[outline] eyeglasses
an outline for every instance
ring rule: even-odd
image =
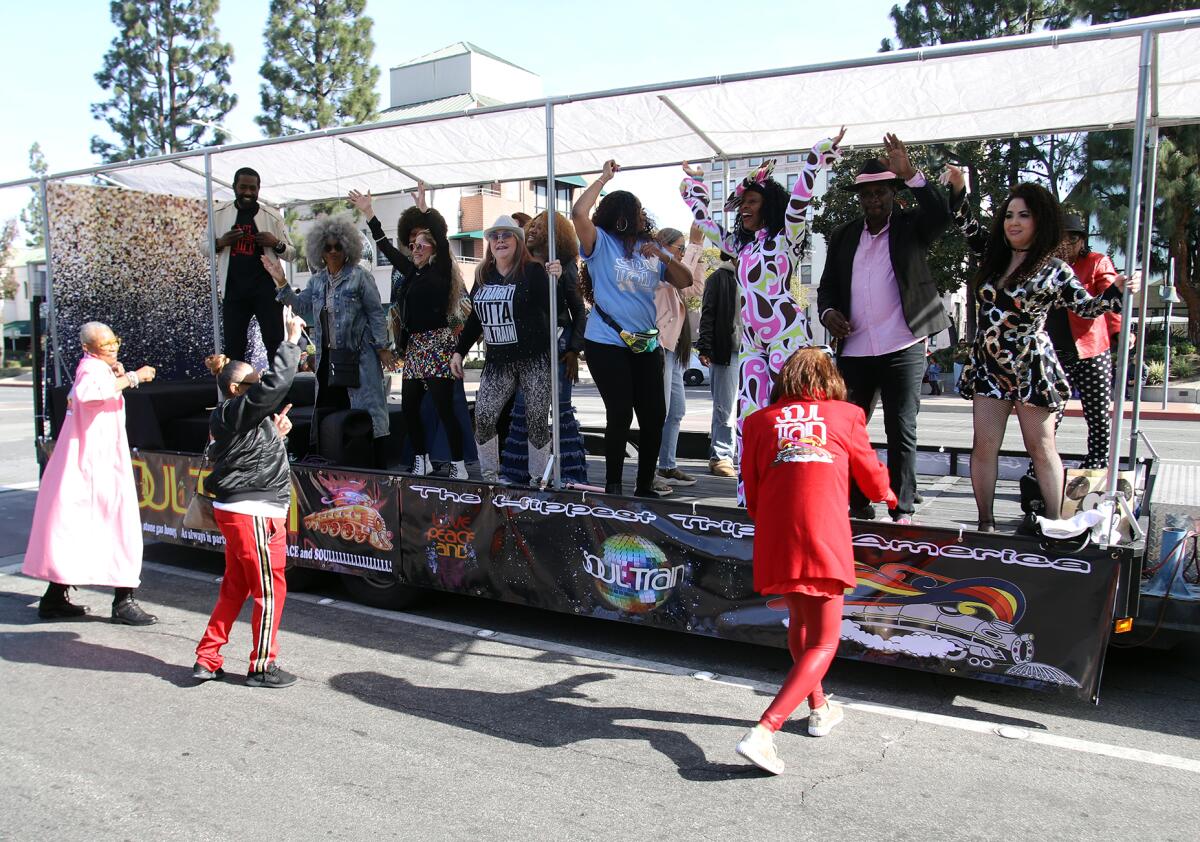
[[[489,232],[486,236],[487,240],[494,242],[507,240],[515,237],[514,232],[503,230]]]
[[[104,350],[116,350],[120,348],[123,340],[121,338],[114,336],[111,340],[98,344],[98,347]]]
[[[324,246],[324,253],[335,252],[342,252],[343,250],[342,244],[339,242],[332,243],[326,243]]]
[[[414,251],[419,248],[432,247],[433,243],[427,239],[421,238],[420,239],[416,239],[409,243],[409,249]]]

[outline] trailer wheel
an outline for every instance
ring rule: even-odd
[[[412,606],[420,600],[420,591],[397,581],[394,576],[388,573],[372,572],[362,575],[342,574],[342,583],[349,596],[357,602],[374,607],[400,610]]]

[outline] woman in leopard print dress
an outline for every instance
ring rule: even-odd
[[[969,362],[964,367],[959,384],[960,395],[973,401],[974,428],[971,472],[981,531],[994,531],[993,505],[999,453],[1009,415],[1015,405],[1025,447],[1031,456],[1049,520],[1060,517],[1064,470],[1053,440],[1056,410],[1070,398],[1070,386],[1044,325],[1052,307],[1063,306],[1086,319],[1121,310],[1126,286],[1134,293],[1141,285],[1137,272],[1130,280],[1121,275],[1102,295],[1093,298],[1079,282],[1068,264],[1053,256],[1062,239],[1061,212],[1057,201],[1044,187],[1023,182],[1012,189],[988,231],[977,219],[968,202],[959,202],[955,221],[982,263],[972,285],[977,304],[977,331]],[[947,175],[956,194],[966,188],[963,172],[951,166]]]

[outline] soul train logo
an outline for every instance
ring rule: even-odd
[[[615,534],[606,539],[602,546],[602,556],[584,551],[584,571],[594,579],[597,591],[605,601],[622,612],[633,614],[648,613],[666,602],[685,575],[685,565],[670,565],[664,552],[651,541],[634,534]]]

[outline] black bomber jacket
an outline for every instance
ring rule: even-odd
[[[276,351],[273,369],[264,373],[262,379],[241,396],[227,399],[215,408],[210,416],[209,429],[212,438],[207,452],[214,469],[205,484],[213,493],[217,502],[226,503],[251,500],[287,506],[290,502],[290,470],[285,440],[277,434],[272,418],[289,391],[297,371],[300,354],[300,347],[285,340]]]

